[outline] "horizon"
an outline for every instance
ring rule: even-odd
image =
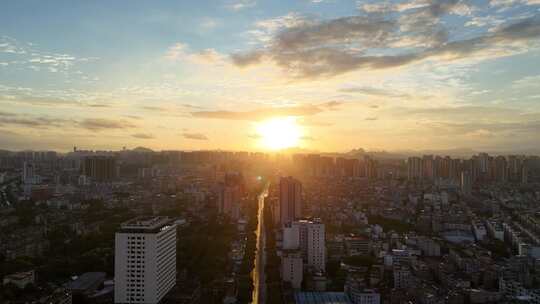
[[[536,1],[461,1],[425,0],[380,2],[376,1],[306,0],[284,3],[250,0],[224,0],[190,3],[129,1],[77,3],[29,1],[3,4],[0,25],[0,148],[10,150],[46,150],[69,151],[75,142],[94,150],[142,146],[157,150],[213,150],[276,151],[293,148],[324,153],[342,153],[362,146],[379,151],[470,150],[477,151],[540,151],[540,72],[540,3]]]
[[[358,147],[347,151],[323,151],[304,149],[294,147],[277,150],[236,150],[214,149],[171,149],[157,150],[142,146],[132,147],[123,147],[117,150],[111,149],[86,149],[75,146],[70,150],[52,150],[42,149],[38,150],[26,149],[18,150],[0,149],[0,152],[16,153],[35,152],[53,152],[65,155],[75,152],[85,152],[98,153],[102,152],[111,153],[117,153],[127,151],[144,150],[148,153],[179,152],[206,152],[255,153],[260,153],[274,155],[288,155],[342,155],[348,158],[354,158],[364,154],[377,158],[384,154],[389,159],[397,159],[422,156],[440,156],[445,157],[447,156],[459,159],[466,159],[485,152],[491,156],[517,156],[540,157],[540,150],[525,150],[517,151],[503,150],[499,151],[487,150],[476,150],[468,148],[443,149],[437,150],[376,150]]]

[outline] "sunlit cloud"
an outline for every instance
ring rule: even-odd
[[[377,70],[401,67],[427,60],[447,62],[472,58],[479,60],[506,56],[529,50],[528,42],[536,41],[540,36],[540,18],[529,18],[504,26],[490,33],[482,34],[472,38],[449,41],[447,31],[438,21],[441,16],[449,13],[469,15],[470,11],[465,12],[458,0],[444,5],[433,3],[411,12],[411,16],[402,16],[398,19],[391,19],[375,17],[356,16],[302,23],[276,31],[268,45],[250,52],[236,53],[232,55],[233,63],[240,67],[271,61],[289,75],[297,78],[313,78],[330,77],[358,70]],[[380,49],[386,47],[395,47],[391,54],[370,54],[372,49]],[[408,48],[411,42],[417,47],[412,50]]]
[[[334,102],[330,102],[317,105],[307,105],[286,107],[264,108],[248,111],[227,111],[223,110],[211,111],[199,111],[190,113],[192,116],[198,118],[232,120],[237,120],[258,121],[275,117],[296,117],[311,116],[332,110],[336,107],[340,105],[340,103]]]

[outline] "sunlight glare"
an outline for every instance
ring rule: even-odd
[[[273,118],[259,123],[256,127],[257,133],[261,138],[261,144],[265,147],[274,150],[278,150],[298,146],[301,136],[301,131],[299,126],[297,125],[295,117],[282,117],[278,118]]]

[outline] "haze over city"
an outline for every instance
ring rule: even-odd
[[[497,151],[537,151],[540,115],[539,2],[534,0],[450,1],[382,1],[306,0],[290,2],[243,0],[217,1],[157,1],[74,2],[12,1],[3,3],[0,13],[0,148],[13,150],[38,149],[70,150],[74,144],[82,142],[89,149],[114,149],[142,146],[154,149],[209,149],[265,151],[294,147],[318,151],[346,151],[359,147],[375,150],[414,150],[465,149]]]

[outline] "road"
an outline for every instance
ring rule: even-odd
[[[268,194],[269,183],[267,183],[258,198],[258,224],[256,232],[257,237],[256,252],[253,272],[252,273],[253,283],[254,285],[252,301],[253,304],[264,304],[266,299],[265,269],[266,257],[265,245],[266,243],[265,238],[266,238],[264,226],[264,209],[265,199]]]

